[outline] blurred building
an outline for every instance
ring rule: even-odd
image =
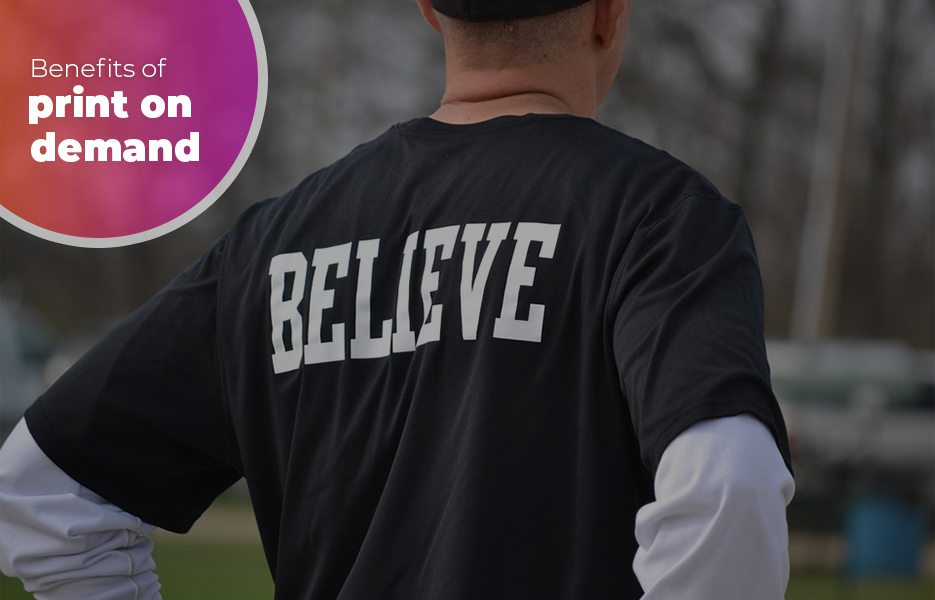
[[[0,295],[0,442],[5,439],[22,415],[24,411],[46,387],[47,383],[44,373],[45,365],[55,350],[55,333],[48,321],[34,310]]]

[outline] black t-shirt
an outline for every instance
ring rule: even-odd
[[[280,599],[637,598],[641,592],[632,572],[635,512],[652,498],[652,477],[663,450],[676,435],[699,420],[751,412],[771,429],[788,463],[786,432],[770,387],[763,340],[762,288],[752,241],[740,207],[726,201],[708,181],[668,155],[592,121],[568,116],[525,116],[456,127],[424,118],[398,125],[279,198],[254,205],[214,247],[101,342],[27,411],[28,424],[39,445],[69,475],[131,513],[167,529],[185,532],[220,492],[245,476]]]

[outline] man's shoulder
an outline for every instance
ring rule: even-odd
[[[563,167],[554,177],[576,182],[577,188],[585,192],[576,198],[576,202],[597,203],[612,211],[618,209],[629,218],[650,217],[664,213],[687,198],[693,197],[730,203],[710,180],[695,168],[669,153],[645,141],[591,119],[565,118],[545,122],[541,134],[540,145],[560,154],[562,158],[550,162]],[[594,214],[604,214],[600,209]]]
[[[592,120],[589,133],[614,151],[608,159],[617,163],[626,177],[654,181],[666,179],[692,190],[701,196],[719,197],[720,193],[712,182],[695,168],[664,150],[633,136]]]
[[[603,219],[626,213],[628,220],[660,213],[687,196],[721,198],[720,192],[699,171],[650,144],[593,120],[567,115],[530,115],[503,117],[466,126],[452,125],[424,117],[396,124],[377,137],[358,146],[334,162],[309,174],[289,191],[247,208],[231,232],[243,252],[279,247],[285,239],[315,239],[327,243],[338,231],[346,231],[362,212],[396,208],[392,214],[408,211],[412,205],[426,201],[419,194],[442,187],[450,194],[438,202],[450,205],[475,205],[457,194],[506,190],[510,192],[573,190],[567,201],[582,208],[595,204],[587,213]],[[415,194],[411,199],[395,202],[396,196]],[[536,197],[545,205],[545,197],[537,192]],[[416,182],[433,182],[420,188]],[[506,205],[498,200],[499,211]]]

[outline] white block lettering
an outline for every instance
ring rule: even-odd
[[[304,294],[307,270],[307,260],[301,252],[276,255],[271,260],[269,271],[271,279],[270,314],[271,319],[273,352],[272,356],[273,370],[276,374],[297,370],[302,363],[303,349],[302,339],[303,321],[298,308]],[[286,276],[289,272],[295,275],[287,299],[285,297]],[[286,350],[284,338],[286,334],[285,327],[288,322],[290,330],[291,349]]]
[[[327,274],[331,265],[336,265],[336,278],[347,277],[352,243],[316,249],[312,259],[313,273],[309,303],[308,324],[308,341],[305,347],[305,364],[314,364],[345,360],[345,324],[332,324],[332,341],[322,342],[321,330],[324,310],[334,307],[334,290],[325,288]]]
[[[363,240],[358,245],[356,256],[359,262],[356,297],[355,337],[350,340],[350,358],[373,358],[389,356],[391,348],[392,319],[384,320],[382,326],[382,336],[377,338],[371,338],[371,299],[374,262],[379,253],[379,239]]]
[[[493,337],[503,339],[536,342],[541,342],[544,313],[544,304],[529,304],[529,318],[525,320],[516,319],[520,288],[533,285],[536,269],[525,264],[531,241],[541,242],[539,257],[552,260],[560,228],[560,224],[530,223],[518,223],[514,238],[516,243],[507,279],[501,314],[495,321]]]
[[[271,359],[274,374],[293,372],[305,365],[339,362],[348,359],[372,359],[408,352],[442,339],[442,322],[445,300],[453,295],[454,273],[441,279],[439,262],[452,260],[456,250],[462,249],[460,281],[461,340],[469,342],[479,339],[482,309],[494,310],[497,301],[502,304],[491,331],[485,328],[484,334],[499,339],[541,343],[544,333],[545,304],[532,302],[546,294],[543,288],[538,294],[526,289],[535,285],[537,269],[544,265],[530,254],[537,253],[539,259],[553,260],[562,225],[533,222],[516,222],[512,237],[514,245],[505,281],[495,277],[493,288],[489,285],[495,263],[513,224],[502,222],[453,225],[409,233],[400,255],[393,251],[389,257],[381,257],[381,239],[377,238],[299,252],[277,254],[269,264],[270,287]],[[386,297],[393,294],[392,285],[380,286],[388,278],[377,269],[393,269],[400,268],[395,295],[395,319],[374,319],[373,305],[384,306]],[[348,277],[355,245],[357,266],[355,295],[345,294],[336,303],[336,291],[349,289],[350,283],[340,285],[334,280]],[[421,316],[414,325],[412,304],[420,301],[410,296],[415,288],[421,297]],[[415,257],[421,245],[425,262],[419,268]],[[347,330],[346,323],[354,311],[353,338]],[[422,271],[418,286],[413,274],[414,268]],[[503,289],[503,298],[488,297]],[[331,321],[330,331],[324,331]]]
[[[392,348],[393,353],[411,352],[415,350],[415,335],[411,327],[409,311],[410,285],[413,255],[417,245],[419,231],[410,234],[405,243],[403,258],[397,293],[396,314],[396,329],[393,335]]]
[[[424,246],[425,252],[425,263],[421,285],[423,305],[423,324],[418,337],[417,346],[440,339],[442,313],[442,304],[432,305],[432,294],[438,289],[439,281],[439,273],[434,270],[436,251],[441,246],[441,253],[440,260],[447,260],[451,258],[460,226],[454,225],[445,227],[427,230],[425,236]]]
[[[482,300],[493,261],[503,240],[507,237],[510,223],[495,223],[491,225],[487,237],[488,244],[476,274],[473,272],[478,242],[482,239],[487,224],[472,223],[465,226],[461,240],[465,246],[462,265],[462,272],[460,292],[461,306],[462,335],[464,340],[476,340]]]

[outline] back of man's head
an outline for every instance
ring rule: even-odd
[[[442,14],[463,21],[476,22],[511,21],[547,15],[564,11],[585,3],[589,0],[431,0],[432,7]]]
[[[439,109],[432,116],[440,120],[455,123],[468,123],[504,115],[520,115],[534,113],[560,113],[594,118],[597,106],[610,89],[620,65],[632,0],[546,0],[532,5],[532,0],[416,0],[427,23],[444,37],[446,64],[446,89]]]
[[[491,67],[498,67],[544,61],[565,50],[575,40],[587,12],[585,8],[588,0],[552,0],[540,3],[525,2],[518,0],[502,2],[495,0],[431,0],[432,6],[439,15],[438,21],[450,53],[455,47],[464,60]]]

